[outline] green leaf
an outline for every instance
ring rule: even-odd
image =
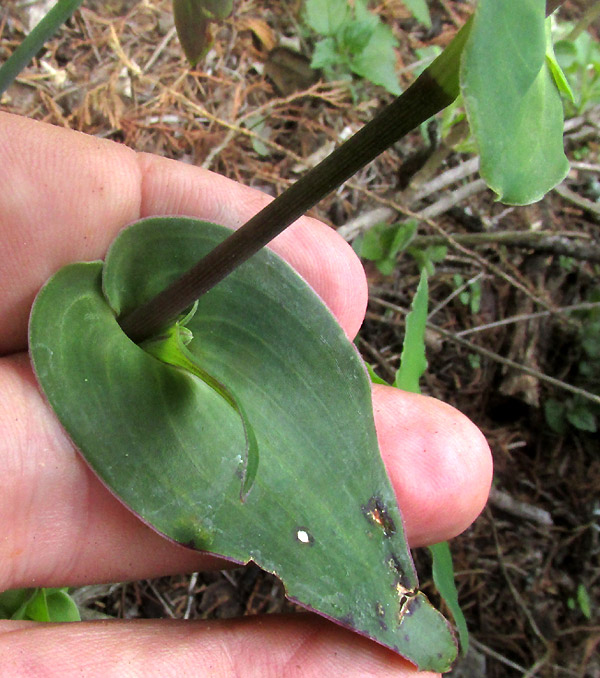
[[[593,433],[597,431],[597,424],[595,414],[584,404],[578,404],[566,410],[566,417],[569,422],[578,429],[584,431]]]
[[[42,588],[36,589],[35,593],[28,602],[25,609],[25,613],[23,618],[41,622],[49,622],[51,621],[45,589]]]
[[[67,588],[54,588],[50,589],[45,589],[46,593],[46,599],[49,618],[50,622],[73,622],[81,620],[79,610],[75,602],[69,594]]]
[[[355,19],[346,23],[339,29],[337,37],[341,44],[342,48],[351,53],[358,53],[365,49],[372,37],[380,21],[379,17],[372,12],[368,11],[366,3],[360,0],[356,0],[354,8],[355,12]]]
[[[566,434],[568,427],[566,417],[566,409],[564,403],[561,402],[553,398],[548,398],[543,405],[544,413],[546,421],[552,430],[556,433],[560,435]]]
[[[406,391],[420,393],[419,380],[427,368],[424,337],[427,318],[428,294],[428,283],[427,272],[424,267],[421,271],[420,281],[409,313],[406,318],[406,326],[401,357],[400,366],[397,372],[394,386]]]
[[[78,8],[84,0],[58,0],[43,18],[25,38],[6,61],[0,69],[0,94],[2,94],[39,51],[42,47],[71,16]]]
[[[546,18],[546,57],[547,63],[555,83],[560,93],[570,100],[573,103],[575,103],[574,95],[565,74],[557,60],[554,50],[551,27],[552,25],[552,17]]]
[[[210,21],[225,19],[231,14],[233,7],[233,0],[173,0],[173,9],[175,24],[180,42],[188,60],[193,67],[205,55],[211,45],[209,29]]]
[[[393,267],[398,253],[404,250],[411,243],[416,233],[417,223],[414,219],[406,222],[390,226],[384,223],[376,224],[363,234],[357,244],[357,251],[360,256],[366,259],[376,261],[390,261]]]
[[[591,620],[592,616],[591,600],[586,588],[583,584],[579,584],[577,588],[577,600],[580,609],[584,616],[589,620]]]
[[[233,0],[192,0],[195,4],[199,11],[203,11],[208,18],[220,20],[225,19],[230,16],[233,10]]]
[[[195,66],[208,51],[211,43],[209,29],[210,18],[198,7],[198,3],[194,0],[173,0],[173,14],[179,40],[186,57],[192,66]]]
[[[20,588],[5,591],[0,593],[0,619],[13,619],[17,620],[24,619],[25,612],[28,602],[35,594],[37,589]]]
[[[243,406],[255,434],[260,460],[251,491],[243,504],[239,498],[244,469],[244,426],[233,406],[201,378],[156,359],[122,333],[116,318],[156,294],[230,234],[229,229],[185,218],[146,219],[122,231],[109,250],[106,262],[71,264],[54,275],[35,299],[30,324],[30,353],[40,385],[66,431],[103,482],[148,524],[174,541],[242,563],[252,560],[281,579],[291,599],[402,654],[425,670],[446,671],[457,654],[452,634],[444,618],[416,590],[417,582],[394,494],[379,454],[371,406],[370,381],[356,350],[317,295],[286,263],[264,248],[199,300],[197,312],[187,324],[194,337],[187,347],[198,366],[230,391]]]
[[[31,589],[18,589],[6,591],[0,594],[0,619],[29,620],[43,622],[57,622],[80,621],[79,611],[75,603],[68,593],[68,588],[33,588]]]
[[[521,205],[536,201],[565,177],[569,166],[563,150],[563,111],[559,93],[547,64],[544,20],[545,4],[544,0],[510,0],[500,3],[495,0],[480,0],[473,19],[473,26],[462,55],[461,87],[471,129],[476,139],[481,158],[480,171],[483,178],[504,203]]]
[[[417,20],[428,28],[432,27],[431,17],[426,0],[403,0],[403,3]]]
[[[372,383],[383,385],[389,385],[389,383],[377,375],[372,366],[367,363],[366,366]]]
[[[193,311],[180,322],[166,331],[163,335],[147,340],[141,344],[142,348],[155,357],[165,363],[182,369],[200,379],[222,397],[234,410],[240,418],[244,431],[245,442],[244,453],[244,466],[240,494],[240,500],[245,501],[253,485],[258,468],[259,456],[257,441],[252,426],[244,409],[232,393],[216,379],[210,375],[200,366],[196,357],[185,346],[193,340],[193,333],[184,326],[195,314],[197,303]]]
[[[304,8],[304,18],[307,23],[316,33],[326,36],[334,36],[343,25],[346,22],[351,19],[351,11],[349,6],[347,0],[306,0]]]
[[[461,653],[464,657],[468,653],[469,639],[469,634],[465,618],[458,600],[458,594],[454,579],[454,570],[450,548],[448,542],[441,542],[429,547],[432,558],[432,572],[434,583],[438,591],[446,603],[453,616],[459,635],[461,649]]]
[[[319,41],[315,46],[311,62],[312,69],[326,68],[341,64],[345,62],[344,57],[338,52],[334,38],[326,38]]]
[[[367,79],[375,84],[383,86],[391,93],[397,95],[402,92],[396,71],[396,58],[395,49],[397,41],[388,25],[380,23],[375,28],[371,37],[365,47],[349,60],[352,71],[358,75]]]

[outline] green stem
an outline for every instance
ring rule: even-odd
[[[169,324],[197,299],[258,251],[314,205],[409,132],[450,104],[459,94],[458,73],[461,53],[472,23],[468,21],[445,50],[408,89],[353,136],[213,250],[185,274],[156,296],[120,320],[121,328],[132,340],[139,342],[155,334]]]
[[[49,38],[67,21],[83,2],[83,0],[59,0],[56,4],[33,29],[21,43],[0,69],[0,95],[6,90],[42,47]]]

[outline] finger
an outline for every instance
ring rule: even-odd
[[[71,675],[73,668],[87,677],[147,678],[169,676],[224,678],[239,676],[246,678],[321,678],[326,675],[348,678],[434,678],[439,675],[427,672],[417,673],[412,666],[387,649],[311,614],[300,614],[286,617],[272,615],[226,621],[188,622],[146,620],[123,622],[94,622],[47,625],[18,622],[0,622],[0,654],[6,675],[30,675],[32,666],[49,678]]]
[[[0,455],[4,470],[0,477],[0,522],[3,526],[3,537],[0,541],[0,589],[34,585],[55,586],[140,578],[207,568],[214,562],[208,557],[171,544],[140,522],[111,495],[90,472],[69,441],[38,390],[26,357],[22,355],[0,360]],[[449,538],[464,528],[480,511],[489,487],[491,468],[489,450],[480,432],[462,415],[437,400],[404,393],[397,389],[377,388],[374,393],[375,416],[381,450],[405,518],[409,540],[414,544]]]
[[[0,240],[2,244],[2,262],[0,272],[0,355],[25,348],[27,319],[33,298],[46,279],[62,266],[73,261],[102,259],[119,229],[142,216],[172,214],[193,216],[234,228],[241,226],[270,200],[264,194],[203,169],[145,154],[139,155],[121,145],[0,112]],[[360,263],[347,243],[332,230],[314,219],[302,218],[272,246],[299,271],[327,304],[349,336],[355,335],[363,319],[367,296],[366,280]]]
[[[431,544],[451,538],[465,530],[477,517],[486,503],[492,479],[493,467],[491,452],[483,434],[468,418],[446,403],[424,396],[405,392],[393,387],[374,385],[374,415],[382,456],[402,509],[411,547]]]

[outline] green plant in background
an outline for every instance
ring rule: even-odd
[[[600,406],[576,394],[564,400],[549,398],[544,403],[544,412],[547,423],[556,433],[565,434],[568,430],[570,425],[579,430],[591,433],[595,433],[598,429],[598,423],[600,419]],[[577,344],[580,352],[579,360],[577,364],[577,381],[583,383],[589,391],[600,394],[600,313],[597,308],[582,315],[582,320],[578,336]],[[590,301],[600,301],[600,291],[596,290],[590,297]]]
[[[556,58],[566,77],[567,82],[572,95],[566,97],[565,106],[568,117],[586,112],[593,106],[600,104],[600,43],[587,31],[582,31],[575,37],[570,37],[572,31],[569,23],[558,24],[554,32],[555,38],[562,36],[554,43],[554,50]]]
[[[459,301],[465,306],[469,307],[471,314],[475,315],[480,312],[481,302],[481,283],[478,279],[465,282],[463,276],[459,274],[454,274],[453,278],[453,282],[457,290],[461,289],[458,295]]]
[[[80,615],[77,606],[69,594],[67,588],[35,588],[31,589],[16,589],[0,593],[0,619],[29,620],[41,622],[61,622],[80,621]]]
[[[423,24],[428,28],[432,28],[432,23],[427,1],[428,0],[403,0],[403,3],[418,21]]]
[[[568,598],[567,605],[570,610],[574,610],[578,609],[586,619],[591,620],[593,612],[592,611],[592,601],[586,587],[580,583],[577,588],[575,597]]]
[[[396,265],[398,254],[406,249],[416,234],[417,224],[415,219],[394,225],[390,225],[383,223],[374,226],[364,233],[359,235],[353,242],[353,247],[357,254],[364,259],[374,261],[379,271],[385,275],[391,274]]]
[[[417,225],[416,219],[392,225],[382,223],[374,226],[364,233],[359,235],[353,242],[353,247],[357,254],[365,260],[374,261],[379,271],[385,275],[390,275],[395,268],[398,256],[401,252],[405,251],[415,259],[420,268],[426,267],[430,275],[433,273],[434,264],[440,262],[445,258],[447,251],[446,246],[429,246],[425,248],[412,247],[411,243],[416,235]]]
[[[395,68],[396,60],[395,48],[398,43],[391,30],[378,16],[367,9],[367,3],[363,0],[356,0],[353,7],[345,0],[305,0],[304,17],[307,25],[322,38],[315,45],[311,66],[316,69],[322,69],[328,79],[338,79],[354,74],[384,87],[392,94],[399,94],[401,90]]]

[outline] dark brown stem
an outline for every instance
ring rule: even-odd
[[[408,89],[358,132],[219,245],[187,272],[160,293],[119,320],[122,329],[132,340],[138,343],[155,334],[171,323],[196,300],[257,252],[292,223],[322,199],[409,132],[453,102],[459,92],[458,73],[461,53],[470,29],[469,20],[445,50],[419,77]],[[563,0],[547,0],[547,12],[553,11]]]
[[[448,93],[430,76],[424,72],[413,85],[358,132],[240,228],[214,249],[191,269],[155,297],[120,320],[121,328],[133,341],[140,342],[162,329],[201,296],[264,246],[323,198],[410,131],[451,103],[456,96],[455,92]]]

